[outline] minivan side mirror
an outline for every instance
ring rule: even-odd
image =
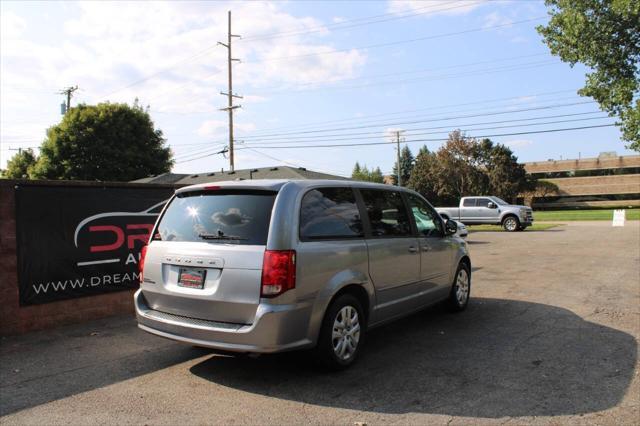
[[[448,235],[453,235],[458,231],[458,227],[455,221],[451,220],[446,220],[445,223],[445,234]]]
[[[497,208],[497,205],[495,203],[491,202],[489,202],[487,206],[489,209],[493,209]]]

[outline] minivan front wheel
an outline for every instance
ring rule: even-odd
[[[467,306],[469,301],[470,293],[471,280],[469,267],[465,262],[461,262],[458,267],[450,293],[449,300],[449,306],[454,311],[463,311]]]
[[[327,310],[324,318],[315,352],[317,361],[323,366],[333,370],[339,370],[348,367],[355,361],[363,342],[366,325],[366,321],[361,304],[357,298],[350,294],[343,294],[333,301]]]

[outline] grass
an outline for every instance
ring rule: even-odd
[[[468,225],[469,232],[475,232],[480,231],[485,232],[487,231],[492,232],[503,231],[502,227],[498,225]],[[533,225],[528,227],[524,232],[531,231],[542,231],[550,229],[556,227],[561,226],[561,224],[553,223],[534,223]]]
[[[577,221],[600,220],[607,220],[611,221],[613,218],[613,209],[599,209],[597,210],[571,210],[549,211],[534,211],[534,220],[543,222],[552,221]],[[640,220],[640,209],[626,209],[626,220]]]

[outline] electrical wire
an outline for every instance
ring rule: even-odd
[[[551,129],[535,131],[521,132],[494,134],[471,136],[478,139],[485,138],[522,135],[562,132],[596,128],[611,127],[616,126],[616,124],[605,124],[603,125],[597,125],[555,129]],[[336,144],[308,145],[272,146],[262,146],[261,149],[297,149],[320,148],[350,147],[384,145],[389,145],[390,142],[370,142],[366,143]],[[426,138],[422,139],[403,140],[403,143],[428,142],[439,142],[446,141],[446,138],[435,138],[431,139]],[[249,149],[240,147],[239,149]]]
[[[536,126],[552,124],[588,121],[595,120],[609,119],[611,117],[603,116],[598,117],[594,117],[575,119],[546,121],[539,123],[517,124],[487,127],[473,127],[453,125],[454,126],[438,127],[439,129],[446,128],[447,130],[411,133],[408,133],[415,129],[403,129],[404,135],[408,137],[413,136],[420,136],[424,135],[448,133],[453,129],[460,129],[465,131],[490,130],[505,128],[514,128]],[[325,142],[342,141],[355,140],[378,139],[388,137],[390,133],[386,131],[386,134],[382,133],[374,136],[357,136],[341,137],[325,139],[315,139],[308,142]],[[299,140],[289,140],[273,139],[266,142],[249,144],[253,146],[264,146],[270,143],[288,144],[292,144],[304,142]]]
[[[399,40],[388,42],[354,47],[321,52],[317,52],[305,54],[293,55],[270,58],[265,58],[258,60],[249,60],[243,62],[245,63],[258,63],[292,59],[297,59],[316,56],[333,54],[347,52],[360,49],[375,49],[404,44],[449,37],[453,36],[485,31],[518,25],[548,18],[545,16],[540,16],[534,18],[506,23],[480,27],[460,31],[437,34],[409,39]]]
[[[484,1],[477,1],[471,2],[465,1],[464,4],[438,9],[432,5],[414,9],[415,13],[400,14],[396,13],[389,13],[347,20],[337,23],[318,26],[309,28],[302,30],[293,30],[253,36],[244,37],[242,40],[246,42],[269,40],[276,38],[288,37],[323,32],[330,30],[334,31],[339,30],[348,29],[360,26],[368,25],[421,16],[472,6],[481,5]],[[370,20],[366,22],[350,23],[365,20]],[[426,10],[422,12],[415,12],[418,10]],[[452,3],[461,3],[459,0]]]
[[[486,113],[461,115],[457,116],[449,116],[418,120],[395,122],[384,122],[371,125],[364,125],[343,127],[327,129],[317,129],[292,132],[265,134],[260,135],[259,137],[293,135],[317,133],[322,133],[330,131],[352,130],[356,129],[382,127],[414,124],[438,121],[454,120],[455,119],[508,114],[522,112],[541,110],[560,108],[571,106],[592,104],[596,101],[583,101],[581,102],[575,102],[571,103],[557,104],[527,108],[515,109],[504,111],[494,111]],[[245,136],[238,139],[254,139],[257,137]]]
[[[523,95],[513,97],[497,98],[454,104],[440,105],[424,108],[415,109],[390,112],[386,112],[364,115],[358,117],[354,117],[330,120],[326,120],[300,124],[296,125],[281,126],[268,128],[253,134],[261,137],[263,132],[270,132],[278,130],[291,130],[295,129],[313,127],[319,125],[346,122],[369,122],[373,120],[367,120],[374,117],[388,117],[394,115],[402,115],[411,113],[446,109],[480,104],[484,105],[492,103],[499,103],[511,101],[516,101],[529,98],[539,98],[562,93],[576,92],[577,89],[571,89],[567,90],[555,91]],[[553,101],[570,99],[568,98],[562,98],[560,99],[552,99]]]

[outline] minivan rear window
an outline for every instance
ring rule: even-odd
[[[214,191],[197,191],[180,193],[172,200],[162,217],[154,234],[154,240],[173,241],[203,241],[215,243],[250,245],[266,245],[272,209],[276,195],[274,191],[220,190]]]

